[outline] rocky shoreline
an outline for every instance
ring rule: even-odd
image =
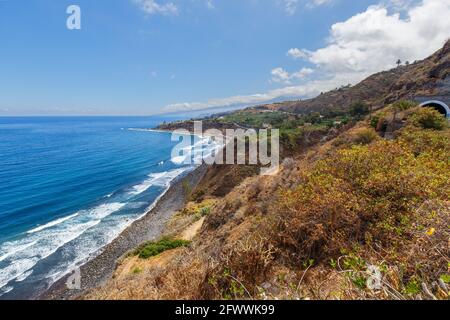
[[[183,185],[187,181],[191,187],[196,186],[202,179],[207,169],[207,165],[202,165],[190,172],[185,176],[179,178],[172,184],[164,195],[160,198],[152,209],[142,218],[134,222],[127,228],[115,239],[101,250],[101,252],[96,257],[82,265],[80,269],[81,281],[81,290],[74,289],[70,290],[67,288],[66,283],[70,275],[67,275],[56,282],[36,298],[42,300],[53,300],[76,299],[91,289],[100,286],[110,279],[117,265],[118,260],[125,254],[139,245],[144,242],[153,240],[159,237],[164,231],[166,223],[176,211],[182,209],[187,199]]]

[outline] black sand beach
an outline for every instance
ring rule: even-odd
[[[186,196],[183,186],[183,181],[188,181],[190,186],[192,187],[198,184],[206,172],[206,165],[202,165],[189,173],[184,177],[177,179],[163,196],[159,200],[153,209],[148,212],[144,217],[136,221],[126,229],[115,239],[111,243],[104,247],[96,257],[86,263],[80,268],[81,280],[81,290],[69,290],[66,285],[67,280],[70,275],[67,275],[56,282],[47,290],[35,299],[49,300],[75,299],[91,288],[100,286],[111,277],[116,267],[118,261],[122,256],[142,243],[148,241],[156,239],[163,233],[166,223],[174,213],[182,208],[186,200]]]

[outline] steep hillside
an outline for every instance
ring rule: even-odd
[[[168,223],[167,237],[184,239],[188,233],[192,242],[150,258],[136,258],[133,254],[121,264],[115,278],[103,287],[90,292],[85,298],[90,299],[389,299],[448,299],[450,277],[448,240],[450,236],[450,169],[448,159],[450,152],[450,132],[446,120],[434,110],[412,107],[395,114],[404,125],[394,132],[395,139],[390,141],[380,138],[371,126],[374,122],[364,121],[335,139],[314,148],[295,159],[286,159],[280,172],[274,176],[257,176],[248,178],[223,197],[211,195],[190,203]],[[386,107],[376,115],[379,122],[393,117],[394,108]],[[160,247],[161,243],[149,243],[147,248]],[[134,254],[148,250],[145,245]]]
[[[443,48],[425,60],[415,62],[407,66],[403,66],[387,71],[381,72],[371,76],[354,86],[350,87],[345,87],[322,94],[315,98],[303,101],[286,102],[277,104],[272,104],[256,107],[259,109],[267,109],[288,111],[296,113],[325,112],[331,110],[339,110],[349,108],[353,103],[362,101],[377,108],[400,99],[410,99],[416,96],[439,95],[450,94],[450,81],[449,77],[450,73],[450,41],[448,41]]]

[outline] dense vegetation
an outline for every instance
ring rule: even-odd
[[[313,112],[306,114],[295,114],[287,112],[252,109],[229,113],[213,120],[223,124],[236,125],[245,128],[255,128],[259,129],[266,128],[275,128],[280,130],[280,140],[283,146],[286,150],[291,152],[297,149],[309,146],[316,143],[318,138],[322,138],[332,129],[339,130],[353,125],[360,120],[370,112],[369,107],[362,102],[356,102],[347,110],[331,110],[321,113],[317,112]]]

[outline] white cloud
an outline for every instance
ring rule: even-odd
[[[287,55],[288,56],[294,59],[300,59],[307,58],[308,56],[308,52],[305,50],[301,50],[297,48],[292,48],[288,50]]]
[[[298,8],[300,0],[282,0],[282,6],[283,4],[285,10],[288,15],[294,15],[296,12]],[[317,7],[323,5],[332,3],[332,2],[336,0],[308,0],[306,3],[306,7],[311,8]],[[401,0],[396,0],[399,1]]]
[[[381,5],[387,8],[397,11],[404,11],[409,9],[413,6],[420,2],[419,0],[382,0]]]
[[[315,7],[332,3],[335,0],[311,0],[307,3],[307,7]]]
[[[296,79],[302,79],[315,72],[314,71],[314,70],[310,68],[302,68],[302,69],[296,72],[291,75],[291,78]]]
[[[282,82],[286,83],[290,82],[290,77],[289,73],[282,68],[276,68],[271,71],[272,79],[273,82]]]
[[[305,97],[317,95],[322,91],[328,90],[330,88],[335,88],[340,81],[335,79],[328,80],[317,80],[309,82],[307,84],[300,86],[290,86],[278,89],[272,90],[266,93],[260,93],[249,95],[239,95],[223,98],[211,99],[205,102],[194,102],[190,103],[188,102],[171,104],[165,107],[163,111],[166,112],[178,112],[198,110],[220,107],[227,107],[239,105],[252,105],[266,102],[277,98],[284,97],[304,96]]]
[[[174,3],[170,2],[164,4],[160,4],[154,0],[134,0],[134,2],[138,4],[142,10],[148,14],[152,14],[173,15],[177,15],[178,13],[178,8]]]
[[[306,76],[311,75],[314,71],[313,69],[309,68],[303,68],[300,70],[291,74],[279,66],[278,68],[274,68],[271,72],[272,77],[271,81],[276,83],[280,83],[291,84],[292,80],[296,80],[305,78]]]
[[[371,6],[367,10],[331,27],[329,39],[327,45],[314,51],[299,50],[307,55],[306,59],[315,66],[319,74],[323,74],[324,78],[309,81],[303,85],[286,87],[260,94],[237,96],[220,99],[212,99],[203,103],[190,103],[172,104],[166,108],[174,112],[177,107],[183,110],[202,109],[212,107],[262,103],[280,97],[289,97],[296,96],[305,98],[314,96],[322,92],[350,83],[355,84],[371,74],[394,67],[397,59],[412,61],[425,58],[440,48],[450,36],[450,0],[424,0],[406,10],[403,16],[395,12],[391,14],[385,5]],[[280,83],[286,83],[291,80],[292,75],[282,68],[272,69],[272,77],[278,77]]]
[[[286,12],[289,15],[291,15],[295,14],[296,11],[298,6],[298,0],[283,0],[282,3]]]
[[[380,6],[371,6],[365,12],[358,14],[343,22],[334,24],[331,29],[331,39],[326,47],[311,52],[307,60],[333,74],[347,72],[366,75],[393,67],[397,59],[412,61],[426,57],[443,45],[450,35],[450,0],[424,0],[421,4],[408,10],[406,18],[402,19],[398,13],[389,14],[387,8]]]

